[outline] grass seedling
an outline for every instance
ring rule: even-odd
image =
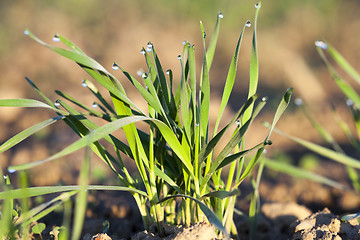
[[[29,83],[45,102],[28,99],[14,99],[0,100],[0,106],[13,107],[42,107],[55,112],[57,116],[33,126],[15,136],[0,146],[0,153],[14,146],[40,129],[63,119],[81,138],[49,158],[21,165],[8,167],[10,172],[28,169],[65,156],[87,146],[114,172],[122,186],[102,186],[90,185],[84,180],[77,186],[61,186],[50,188],[29,188],[27,193],[37,195],[53,192],[61,192],[75,190],[79,192],[77,204],[85,205],[86,190],[113,190],[128,191],[133,195],[142,216],[145,229],[155,222],[161,234],[163,223],[189,225],[199,221],[209,221],[227,236],[231,230],[236,234],[233,218],[234,207],[239,185],[251,174],[267,145],[271,144],[269,137],[276,124],[288,105],[292,94],[292,89],[287,90],[276,111],[271,128],[266,139],[251,147],[245,146],[244,136],[249,126],[267,102],[267,97],[257,101],[258,67],[256,36],[257,19],[261,4],[257,2],[254,22],[252,46],[249,95],[247,100],[222,129],[218,129],[224,111],[227,105],[234,85],[241,43],[244,32],[251,25],[248,21],[241,31],[227,75],[218,116],[213,132],[210,132],[209,120],[210,104],[210,69],[213,61],[222,15],[218,14],[214,32],[207,48],[204,26],[200,23],[203,40],[203,58],[200,76],[197,80],[194,45],[185,40],[182,54],[178,56],[181,70],[176,82],[172,70],[165,71],[151,41],[140,51],[144,56],[148,69],[144,72],[139,80],[115,62],[111,68],[121,71],[147,103],[147,109],[141,109],[129,99],[120,81],[100,64],[88,56],[76,45],[61,35],[55,35],[56,40],[66,45],[69,49],[59,48],[43,42],[27,29],[25,34],[49,49],[77,63],[96,83],[86,79],[81,84],[90,90],[96,99],[96,108],[88,107],[69,95],[59,91],[55,91],[62,99],[52,101],[27,77]],[[141,180],[135,179],[128,171],[123,160],[125,157],[134,160]],[[116,151],[113,155],[98,141],[102,139],[111,144]],[[99,85],[109,93],[111,101],[105,99],[95,85]],[[227,178],[221,178],[222,169],[230,164],[230,170]],[[216,155],[214,150],[220,141],[227,144]],[[112,133],[123,130],[126,140],[115,137]],[[137,122],[145,122],[148,130],[141,130],[136,127]],[[99,126],[93,122],[91,118],[102,118],[105,124]],[[87,172],[88,162],[82,171],[82,177]],[[77,110],[68,103],[76,104],[81,110]],[[230,138],[224,137],[227,132],[233,133]],[[79,218],[83,215],[83,210],[78,210]],[[17,192],[13,190],[12,200]],[[177,81],[179,86],[174,86]]]
[[[358,154],[360,151],[359,143],[360,133],[360,123],[359,119],[360,107],[360,97],[353,86],[337,72],[329,59],[329,57],[349,76],[353,79],[355,84],[360,84],[360,75],[349,63],[331,44],[321,41],[316,41],[315,44],[318,52],[333,79],[343,94],[346,100],[346,105],[349,109],[352,115],[353,124],[356,130],[356,133],[352,133],[349,126],[336,111],[334,106],[331,107],[335,119],[339,128],[342,129],[345,134],[348,138],[349,142]],[[287,134],[276,129],[276,132],[292,140],[314,152],[329,159],[339,162],[345,166],[353,188],[358,193],[360,193],[360,183],[357,169],[360,169],[360,163],[357,159],[350,156],[346,153],[331,134],[322,125],[317,122],[308,109],[307,105],[301,100],[297,100],[299,106],[307,118],[322,137],[322,139],[332,147],[328,148],[322,146]],[[328,179],[318,176],[311,177],[312,173],[308,173],[306,177],[332,186],[344,189],[344,187],[338,183]],[[359,214],[351,214],[353,215],[348,215],[343,218],[344,221],[359,217]],[[270,167],[282,171],[280,167],[278,168],[270,162]],[[297,169],[298,172],[302,170]]]

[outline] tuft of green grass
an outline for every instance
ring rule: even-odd
[[[9,172],[22,171],[65,156],[85,147],[91,149],[113,172],[122,186],[98,186],[89,184],[89,158],[85,158],[78,186],[37,187],[11,190],[0,194],[0,200],[9,201],[18,198],[37,196],[53,192],[78,193],[75,209],[75,222],[72,239],[79,238],[86,202],[86,190],[109,190],[128,191],[133,195],[142,216],[145,229],[155,222],[162,234],[162,223],[189,225],[199,221],[209,221],[227,237],[231,231],[236,236],[236,230],[233,220],[234,207],[239,185],[253,173],[266,147],[271,144],[269,137],[275,126],[289,104],[293,89],[288,89],[279,104],[266,139],[253,146],[245,146],[245,134],[255,118],[267,102],[267,97],[258,101],[257,89],[259,72],[256,35],[256,26],[261,4],[257,2],[254,21],[251,57],[249,94],[247,100],[222,129],[218,129],[234,85],[240,49],[243,36],[250,23],[245,23],[238,39],[225,83],[218,116],[213,132],[210,132],[209,119],[209,112],[217,110],[211,108],[210,85],[210,70],[214,57],[222,15],[218,14],[214,32],[207,47],[205,29],[201,21],[200,26],[203,39],[203,57],[200,78],[197,78],[194,45],[184,40],[183,51],[178,57],[181,70],[176,82],[171,69],[165,71],[156,52],[154,44],[150,41],[141,51],[148,67],[139,80],[114,61],[113,70],[120,70],[147,103],[147,109],[141,109],[127,96],[126,91],[118,79],[95,60],[86,55],[79,47],[63,36],[57,34],[53,40],[64,43],[68,49],[53,46],[42,41],[27,29],[24,33],[40,44],[78,64],[97,84],[86,78],[82,84],[94,95],[96,104],[89,107],[67,94],[60,91],[55,91],[61,99],[52,102],[28,77],[26,80],[42,98],[44,102],[27,99],[0,99],[0,106],[9,107],[40,107],[53,111],[57,116],[33,126],[10,139],[0,146],[0,152],[5,151],[41,129],[62,119],[80,138],[61,151],[45,159],[8,168]],[[128,170],[123,160],[124,156],[135,161],[140,179],[136,179]],[[107,101],[95,85],[100,85],[111,96],[111,101]],[[115,150],[115,154],[111,154],[99,140],[106,140]],[[222,168],[231,166],[226,180],[221,178]],[[258,192],[253,197],[252,209],[258,209]],[[126,140],[115,137],[113,132],[124,131]],[[140,130],[135,125],[140,122],[145,122],[148,130]],[[93,118],[103,119],[104,124],[100,126],[94,123]],[[214,151],[220,142],[225,144],[217,155]],[[258,189],[261,173],[261,169],[254,189]],[[252,210],[251,216],[256,217],[256,211]],[[227,132],[232,133],[230,138],[225,137]],[[76,110],[72,105],[78,106],[82,110]]]

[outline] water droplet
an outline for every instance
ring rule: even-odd
[[[5,180],[9,177],[6,175],[3,176],[4,180]]]
[[[195,127],[199,127],[199,123],[197,123],[196,122]]]
[[[59,100],[56,100],[54,103],[55,106],[58,107],[60,106],[60,104]]]
[[[142,76],[143,72],[143,69],[138,69],[140,70],[136,70],[138,71],[136,72],[138,76]]]
[[[142,78],[145,79],[148,77],[148,74],[145,72],[142,73]]]
[[[112,66],[113,71],[114,70],[118,70],[119,69],[119,65],[118,67],[117,63],[114,62]]]
[[[240,125],[241,123],[241,121],[240,120],[236,120],[235,123],[236,125]]]
[[[92,105],[93,108],[97,108],[98,106],[98,105],[95,101]]]
[[[27,35],[29,35],[29,31],[28,30],[24,30],[24,34]]]
[[[296,98],[294,101],[294,102],[297,106],[301,106],[303,104],[303,100],[300,98]]]
[[[263,102],[264,102],[268,101],[268,97],[264,97],[260,100]]]
[[[59,42],[60,40],[59,36],[56,34],[55,34],[53,38],[54,43],[55,42]]]
[[[170,75],[171,69],[167,69],[169,70],[166,70],[166,75]]]
[[[140,52],[142,55],[145,55],[146,51],[142,48]]]
[[[186,45],[187,41],[185,40],[181,43],[184,45]]]
[[[247,21],[245,26],[247,27],[251,27],[251,21],[249,20]]]
[[[268,150],[267,152],[267,149],[264,149],[263,154],[267,154]]]
[[[8,168],[8,172],[11,173],[15,173],[16,171],[16,170],[12,168]]]
[[[259,2],[255,4],[255,7],[256,9],[261,8],[261,3]]]
[[[218,15],[218,17],[222,19],[224,17],[223,14],[224,13],[219,12]]]
[[[203,34],[204,34],[203,37],[205,39],[207,35],[205,31]]]
[[[87,87],[86,80],[83,80],[82,82],[82,86],[85,87]]]
[[[270,140],[268,140],[264,143],[267,145],[272,145],[272,141]]]
[[[177,56],[178,61],[179,60],[181,60],[181,58],[182,58],[180,54]]]
[[[319,41],[315,41],[315,46],[318,47],[319,47],[324,50],[327,49],[327,44],[325,42],[318,40]]]
[[[147,50],[147,52],[151,52],[153,47],[153,44],[149,41],[147,44],[146,52]]]
[[[354,104],[352,100],[351,99],[347,99],[346,103],[348,107],[349,106],[352,106]]]

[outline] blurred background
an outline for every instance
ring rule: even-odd
[[[199,63],[197,71],[200,72],[202,52],[201,32],[198,21],[203,21],[209,40],[213,30],[218,12],[222,12],[224,17],[221,21],[220,34],[210,75],[212,87],[212,125],[215,120],[228,68],[241,30],[248,19],[253,20],[255,0],[203,0],[193,1],[155,0],[151,1],[129,0],[118,1],[114,0],[101,1],[97,0],[28,1],[12,0],[0,0],[0,98],[31,98],[40,99],[23,78],[27,76],[44,92],[55,101],[57,97],[53,90],[61,90],[91,105],[93,100],[87,89],[81,87],[82,80],[89,77],[77,65],[45,48],[24,35],[24,29],[28,28],[43,41],[59,46],[63,45],[51,41],[55,33],[61,34],[75,43],[89,55],[118,77],[136,104],[142,104],[129,82],[119,72],[115,72],[110,68],[114,61],[134,75],[138,69],[145,69],[145,61],[139,51],[148,41],[152,41],[165,69],[171,68],[177,81],[181,71],[176,56],[181,53],[183,40],[187,40],[196,46],[196,52]],[[288,87],[294,87],[294,96],[301,98],[308,104],[320,123],[333,133],[340,143],[344,137],[340,129],[334,128],[335,124],[330,112],[329,103],[335,104],[345,120],[350,113],[345,109],[345,101],[320,59],[314,45],[315,40],[323,39],[329,42],[342,53],[356,69],[360,69],[360,2],[356,0],[275,0],[263,1],[258,21],[258,53],[260,65],[259,96],[269,96],[269,104],[248,133],[249,145],[263,140],[268,131],[259,123],[263,121],[271,121],[281,97]],[[17,164],[41,159],[60,150],[77,138],[65,124],[57,123],[42,131],[11,150],[0,154],[0,162],[3,172],[9,164]],[[55,115],[45,109],[30,109],[0,108],[0,144],[15,134],[34,124]],[[241,48],[237,78],[234,91],[231,97],[231,104],[224,116],[225,120],[241,106],[247,95],[251,41],[253,27],[246,31]],[[83,155],[79,153],[58,161],[56,166],[45,165],[38,168],[32,179],[33,185],[54,184],[60,181],[71,184],[74,180],[72,176]],[[299,137],[321,143],[320,138],[292,102],[290,107],[277,126],[286,132]],[[275,157],[280,153],[301,151],[300,147],[275,134],[271,138],[274,143],[268,154]],[[105,177],[106,166],[100,163],[95,170],[99,177]]]

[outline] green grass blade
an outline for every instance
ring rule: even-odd
[[[320,155],[333,160],[337,162],[341,163],[350,167],[352,167],[360,169],[360,163],[358,160],[332,150],[321,146],[302,139],[295,137],[289,135],[275,128],[274,127],[274,131],[279,134],[282,135],[299,144]],[[268,128],[269,124],[264,123]]]
[[[89,178],[90,166],[91,156],[91,152],[89,148],[86,148],[85,152],[85,156],[80,173],[79,179],[79,183],[80,189],[77,195],[76,200],[74,212],[73,230],[72,233],[72,240],[75,240],[80,239],[81,234],[84,221],[87,203],[87,189]]]
[[[203,46],[204,50],[203,57],[203,63],[201,75],[200,86],[199,98],[200,114],[200,120],[199,118],[200,127],[201,145],[203,145],[203,143],[207,143],[209,123],[210,100],[210,88],[209,69],[206,51],[205,42],[205,37],[206,35],[202,24],[200,21],[203,37]],[[209,55],[213,55],[215,53],[210,53],[208,49],[208,51]],[[215,32],[212,36],[214,37]]]
[[[30,187],[26,189],[18,189],[10,190],[6,192],[0,192],[0,199],[15,199],[26,198],[44,195],[54,193],[64,192],[76,190],[80,190],[81,186],[75,185],[71,185],[69,186],[54,186],[34,187]],[[90,185],[86,187],[89,190],[96,190],[119,191],[126,191],[139,194],[146,197],[148,195],[145,192],[134,188],[118,186],[110,186],[94,185]]]
[[[241,192],[237,189],[236,189],[232,191],[226,191],[220,190],[211,192],[200,197],[202,198],[199,199],[204,200],[205,198],[212,197],[218,198],[220,199],[224,199],[233,196],[241,194],[239,193]]]
[[[55,107],[53,101],[50,100],[36,85],[27,77],[25,77],[26,80],[35,91],[45,100],[47,104],[53,107]]]
[[[217,41],[219,33],[220,26],[220,22],[222,18],[223,15],[220,13],[218,13],[214,31],[213,32],[206,54],[207,62],[207,68],[210,69],[211,67],[214,55]]]
[[[327,48],[329,52],[332,57],[340,67],[344,70],[359,84],[360,84],[360,75],[350,64],[333,46],[327,43]]]
[[[244,26],[239,37],[236,47],[228,72],[223,92],[219,111],[217,119],[215,124],[214,131],[214,137],[217,132],[218,127],[222,116],[229,99],[230,95],[232,91],[235,80],[237,69],[238,60],[243,34],[245,30],[245,26]]]
[[[296,167],[291,164],[288,164],[284,162],[280,162],[270,159],[266,158],[262,158],[261,160],[265,165],[267,167],[273,170],[281,172],[289,175],[293,177],[306,179],[323,184],[333,187],[345,190],[345,186],[340,183],[320,175],[307,170]]]
[[[265,140],[266,141],[267,141],[271,134],[276,124],[280,118],[283,114],[287,107],[290,102],[291,96],[292,96],[293,88],[289,88],[284,95],[277,109],[271,125],[270,130]]]
[[[328,60],[324,53],[324,51],[321,47],[317,47],[317,50],[320,56],[324,62],[328,70],[335,82],[343,93],[345,94],[345,96],[352,100],[357,107],[360,108],[360,97],[350,84],[340,77],[339,75]]]
[[[257,22],[259,11],[261,7],[261,3],[259,1],[258,5],[259,4],[257,8],[256,9],[254,22],[253,26],[254,26],[252,42],[251,56],[250,59],[250,77],[248,93],[248,97],[250,97],[256,94],[257,90],[259,74],[258,54],[257,51]],[[252,113],[253,106],[249,106],[251,107],[244,113],[244,116],[241,123],[245,123],[251,117]]]
[[[65,201],[69,199],[79,191],[76,190],[74,191],[65,192],[47,202],[44,203],[20,215],[20,217],[16,219],[15,224],[20,225],[18,224],[26,225],[30,224],[30,223],[38,220],[42,217],[46,215],[52,211],[47,211],[46,214],[40,214],[42,213],[51,206],[55,205],[55,208],[51,209],[53,210]],[[26,199],[28,198],[24,198],[22,199]]]
[[[110,73],[102,66],[99,63],[85,55],[76,51],[72,51],[52,46],[42,41],[33,34],[27,29],[26,28],[27,35],[42,45],[63,56],[69,59],[74,61],[79,64],[86,66],[90,68],[98,70],[110,75]]]
[[[58,37],[61,42],[62,42],[71,49],[76,52],[81,54],[86,55],[81,49],[72,42],[64,37],[58,34],[56,34],[55,37]]]
[[[198,199],[194,198],[190,196],[180,194],[174,195],[163,198],[158,202],[160,203],[177,197],[188,198],[196,202],[211,224],[212,224],[218,229],[228,236],[229,236],[229,234],[224,227],[221,221],[211,209]]]
[[[0,99],[0,107],[25,107],[36,108],[34,107],[46,108],[54,111],[55,112],[66,115],[66,112],[60,110],[42,102],[36,100],[30,99]]]
[[[0,146],[0,153],[1,153],[7,150],[16,145],[25,139],[44,128],[64,118],[64,116],[60,116],[49,119],[46,120],[30,127],[14,136],[8,140]]]
[[[249,149],[239,152],[230,155],[225,158],[220,164],[217,168],[216,170],[218,170],[222,168],[236,160],[255,150],[259,149],[260,147],[264,147],[265,144],[263,142]]]

